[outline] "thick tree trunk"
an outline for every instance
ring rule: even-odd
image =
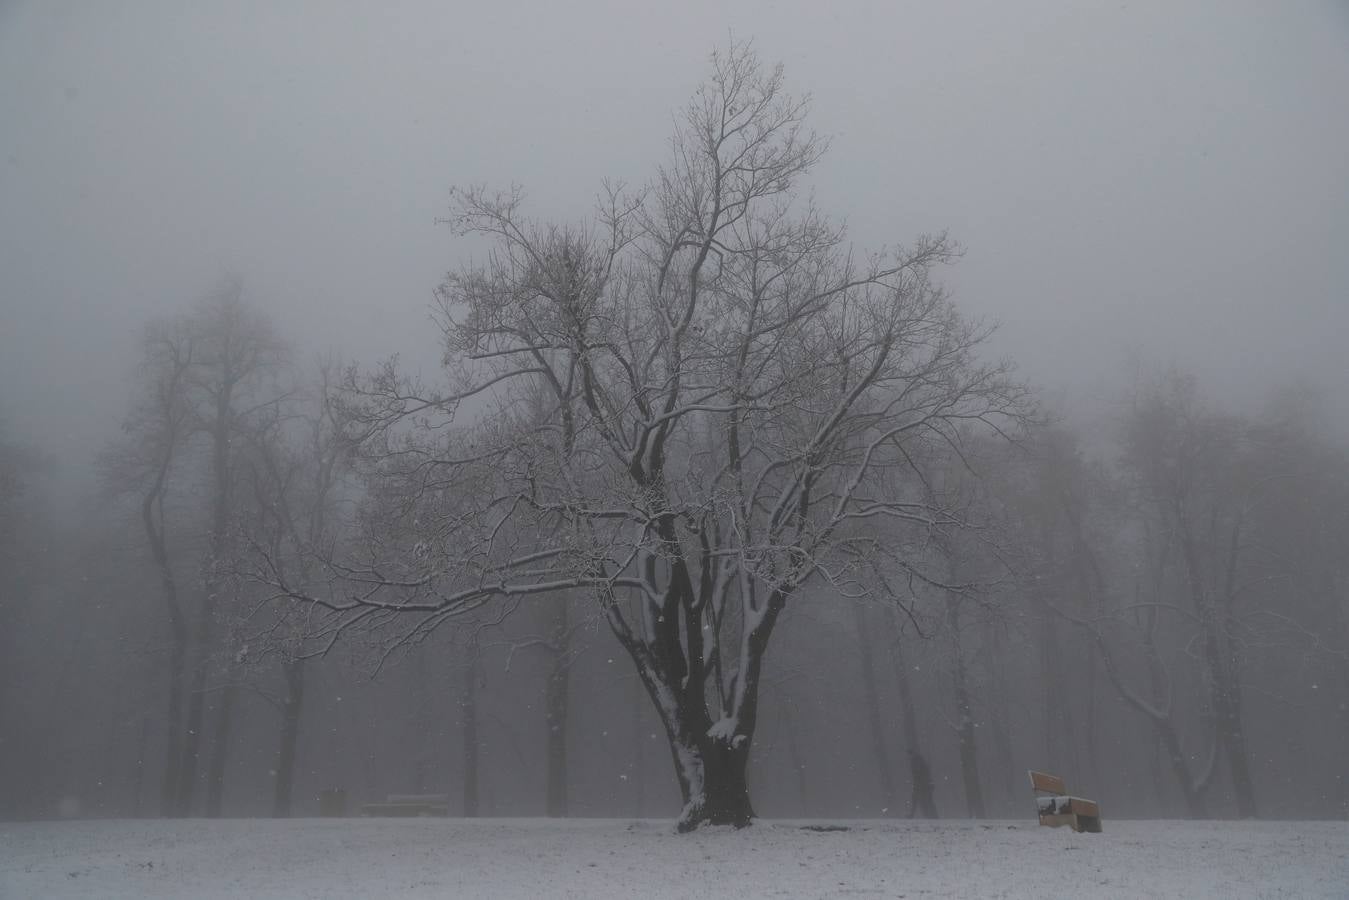
[[[564,595],[557,600],[552,639],[553,656],[545,693],[547,781],[546,788],[546,809],[548,817],[565,817],[568,812],[567,769],[567,732],[570,664],[570,626],[566,599]]]
[[[632,659],[665,729],[684,806],[675,826],[682,833],[707,825],[748,826],[755,816],[748,791],[747,764],[756,727],[763,659],[769,638],[789,593],[776,588],[756,603],[747,603],[743,608],[737,666],[726,688],[717,680],[717,719],[714,723],[707,700],[712,676],[720,677],[720,626],[712,607],[694,601],[695,591],[686,566],[679,562],[671,566],[671,582],[664,604],[647,606],[641,634],[634,634],[612,602],[602,606],[612,630]],[[679,543],[670,521],[663,522],[659,530],[672,545]],[[708,636],[715,642],[704,647]]]
[[[676,826],[678,831],[687,832],[704,825],[729,825],[740,828],[750,825],[755,816],[749,795],[747,778],[748,746],[733,747],[719,740],[706,739],[682,745],[678,748],[677,763],[683,771],[683,781],[690,783],[690,791]]]
[[[273,817],[289,817],[291,813],[296,750],[303,707],[305,680],[305,661],[297,659],[284,662],[282,668],[287,687],[287,694],[282,707],[282,720],[274,789]]]
[[[688,709],[679,694],[653,666],[652,661],[640,652],[636,659],[640,674],[665,728],[683,804],[675,829],[683,834],[705,825],[749,826],[755,816],[749,797],[746,767],[758,698],[748,701],[748,731],[742,720],[728,733],[712,735],[705,708]]]
[[[233,723],[233,714],[236,695],[236,689],[232,684],[228,684],[220,690],[219,700],[216,706],[216,716],[212,736],[212,749],[208,773],[205,814],[209,818],[216,818],[221,815],[224,781]]]
[[[892,817],[899,815],[899,802],[893,773],[884,741],[884,728],[877,688],[877,678],[871,644],[871,633],[866,620],[866,611],[860,603],[854,603],[853,609],[862,680],[864,706],[867,712],[871,742],[871,750],[878,774],[880,788],[881,814]]]

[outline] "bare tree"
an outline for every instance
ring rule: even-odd
[[[310,385],[295,389],[290,404],[269,404],[244,435],[248,445],[240,462],[253,489],[254,517],[245,526],[252,546],[265,546],[268,559],[295,584],[309,585],[314,582],[315,549],[326,546],[337,537],[335,509],[349,454],[330,396],[339,368],[332,360],[320,360]],[[262,610],[263,619],[270,615],[272,621],[254,622],[256,642],[266,656],[278,659],[285,688],[280,699],[281,725],[273,803],[273,816],[290,816],[297,745],[304,704],[307,663],[314,654],[302,610]]]
[[[1173,373],[1146,387],[1127,421],[1125,461],[1158,522],[1158,530],[1166,534],[1177,552],[1188,606],[1170,605],[1198,625],[1205,680],[1218,740],[1229,769],[1239,814],[1245,818],[1256,814],[1242,706],[1241,622],[1237,604],[1248,520],[1249,483],[1244,485],[1240,462],[1246,436],[1243,422],[1207,411],[1199,401],[1193,380]]]
[[[191,408],[188,393],[188,374],[194,362],[194,336],[181,321],[168,320],[150,324],[142,338],[141,395],[123,426],[124,438],[104,451],[101,459],[105,483],[115,492],[138,490],[141,523],[159,579],[169,635],[168,696],[165,720],[165,758],[160,804],[161,816],[178,812],[183,738],[182,707],[188,640],[188,614],[182,602],[168,544],[168,527],[165,513],[172,469],[180,462],[191,430]]]
[[[370,466],[371,492],[360,559],[344,563],[342,597],[302,591],[273,576],[278,592],[325,607],[340,629],[408,617],[408,636],[499,600],[509,604],[576,589],[587,591],[633,662],[664,726],[683,801],[680,830],[710,823],[748,824],[753,815],[745,772],[757,723],[762,666],[778,617],[803,585],[815,579],[845,592],[860,589],[855,573],[868,557],[894,553],[896,531],[959,526],[920,489],[932,447],[959,450],[966,424],[1006,427],[1023,414],[1024,393],[1000,366],[981,365],[973,356],[988,331],[962,319],[929,272],[955,254],[944,236],[863,259],[797,189],[826,146],[805,124],[806,101],[786,94],[780,69],[766,70],[747,46],[712,55],[712,75],[684,110],[672,142],[672,159],[642,193],[607,190],[594,217],[571,226],[537,224],[523,216],[521,192],[460,191],[455,227],[493,242],[488,259],[449,276],[440,293],[451,389],[432,393],[388,367],[359,385],[349,411]]]
[[[198,769],[209,674],[218,652],[215,620],[235,568],[231,532],[236,466],[235,442],[249,426],[252,418],[278,401],[280,391],[270,381],[283,360],[286,351],[267,318],[244,302],[240,282],[229,280],[188,315],[183,324],[194,336],[194,358],[187,374],[195,429],[207,438],[209,449],[211,511],[208,532],[209,547],[202,565],[203,590],[200,612],[192,638],[197,653],[192,673],[178,797],[180,815],[189,814]],[[216,700],[212,752],[207,775],[206,815],[219,816],[235,696],[233,681],[227,676]],[[228,660],[232,654],[225,648],[218,655]]]

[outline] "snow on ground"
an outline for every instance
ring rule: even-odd
[[[1112,897],[1349,897],[1349,822],[1199,822],[1106,820],[1104,835],[1076,835],[1065,829],[1041,829],[1032,822],[888,822],[815,823],[764,821],[745,831],[714,829],[677,837],[668,822],[609,820],[328,819],[324,820],[148,820],[0,823],[0,898],[23,900],[42,898],[371,898],[541,898],[870,897]],[[806,830],[802,825],[847,824],[848,831]]]

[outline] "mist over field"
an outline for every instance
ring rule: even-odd
[[[1345,819],[1349,814],[1349,221],[1349,11],[1342,3],[611,4],[231,4],[16,2],[0,8],[0,419],[0,820],[395,815],[658,819],[694,832],[761,819],[1024,819],[1036,823],[1027,769],[1051,772],[1113,819]]]

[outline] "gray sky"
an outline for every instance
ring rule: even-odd
[[[455,183],[523,184],[539,216],[583,213],[604,176],[642,182],[663,157],[672,115],[706,73],[708,51],[733,33],[787,66],[788,83],[815,96],[813,125],[835,139],[813,182],[821,207],[849,221],[858,245],[905,242],[922,230],[949,229],[968,250],[948,279],[964,309],[1003,322],[996,346],[1039,383],[1088,387],[1119,376],[1130,353],[1186,365],[1231,399],[1301,375],[1341,391],[1349,381],[1349,5],[1323,0],[1119,3],[600,3],[111,3],[49,1],[0,5],[0,412],[15,435],[82,464],[123,417],[136,337],[147,316],[189,304],[231,271],[306,351],[333,348],[369,361],[393,352],[426,366],[438,357],[426,314],[433,287],[463,251],[447,228],[435,226]]]

